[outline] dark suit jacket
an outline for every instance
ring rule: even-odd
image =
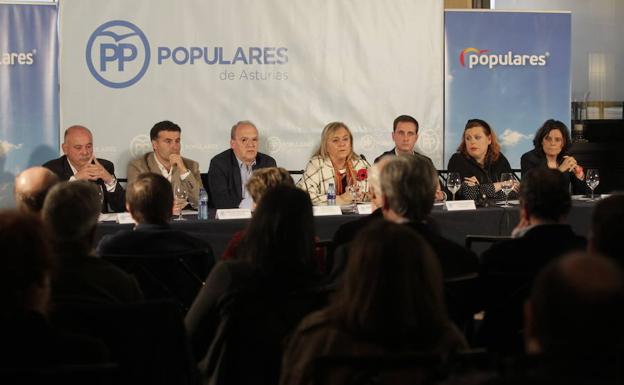
[[[549,262],[570,251],[577,250],[584,250],[586,245],[586,239],[575,234],[569,225],[561,224],[549,224],[537,226],[527,231],[522,237],[497,243],[484,252],[481,257],[481,275],[483,286],[483,305],[486,313],[480,335],[480,342],[493,350],[506,352],[511,351],[522,352],[522,336],[519,332],[522,328],[523,304],[529,293],[534,280],[539,271]]]
[[[521,171],[522,177],[531,169],[540,167],[543,168],[547,168],[547,160],[542,151],[538,149],[534,149],[521,155]],[[570,183],[572,194],[587,194],[592,192],[583,180],[579,180],[572,172],[564,172],[563,174],[565,179]]]
[[[210,164],[208,172],[208,189],[210,202],[211,206],[218,209],[225,208],[238,208],[242,198],[242,185],[238,161],[232,149],[228,149],[212,158]],[[253,170],[269,167],[276,167],[276,162],[272,157],[258,152],[256,159],[256,163],[253,167]]]
[[[102,189],[104,198],[102,209],[102,212],[121,212],[125,211],[125,192],[120,183],[117,183],[113,192],[109,193],[103,180],[99,179],[93,183],[97,183]],[[74,175],[66,156],[64,155],[59,158],[48,161],[42,165],[57,174],[61,181],[67,181]],[[98,158],[98,162],[112,175],[114,176],[114,167],[113,163],[107,160]]]
[[[135,278],[111,263],[98,257],[86,255],[66,255],[60,254],[61,265],[59,272],[52,285],[53,300],[60,302],[117,303],[128,303],[142,301],[143,295]]]
[[[438,234],[434,225],[430,223],[416,222],[410,222],[406,224],[416,231],[429,243],[436,254],[440,263],[444,279],[450,279],[460,277],[478,272],[478,258],[473,252],[454,242],[443,237]],[[332,275],[336,282],[337,282],[346,266],[348,244],[355,236],[358,232],[369,224],[377,220],[384,220],[380,210],[374,212],[370,215],[353,222],[348,223],[350,226],[337,232],[334,237],[337,249],[335,255],[334,265]]]
[[[395,150],[397,149],[395,148],[392,149],[383,153],[374,160],[374,163],[377,163],[382,157],[387,156],[396,156]],[[415,151],[413,152],[415,156],[419,156],[424,158],[430,162],[433,167],[433,163],[432,160],[428,157]]]
[[[478,259],[475,253],[458,244],[439,235],[431,224],[422,222],[410,222],[406,224],[416,231],[428,241],[437,256],[441,266],[444,279],[450,279],[468,275],[478,271]]]
[[[205,261],[205,265],[208,271],[201,275],[203,280],[216,261],[215,260],[211,246],[206,242],[185,232],[171,229],[170,225],[148,224],[138,224],[134,230],[123,230],[116,233],[104,236],[100,241],[96,250],[96,254],[101,256],[108,255],[158,255],[189,252],[196,250],[201,250],[206,253],[208,260]]]

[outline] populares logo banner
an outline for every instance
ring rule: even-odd
[[[516,54],[510,51],[504,54],[497,54],[488,49],[481,49],[470,47],[462,50],[459,56],[459,60],[462,67],[467,67],[472,69],[478,66],[484,66],[491,69],[497,66],[546,66],[548,57],[551,55],[548,51],[541,55],[531,54]],[[466,65],[466,58],[468,59],[468,63]]]
[[[140,80],[149,68],[151,55],[150,45],[145,33],[133,23],[123,20],[114,20],[103,24],[96,29],[88,39],[85,53],[87,65],[93,77],[106,86],[113,88],[123,88],[131,86]],[[237,64],[250,65],[258,64],[263,65],[282,65],[288,63],[287,47],[255,47],[185,46],[157,46],[156,51],[156,65],[172,64],[177,65],[193,65],[197,64],[214,65],[233,65]],[[253,79],[254,73],[249,74]]]

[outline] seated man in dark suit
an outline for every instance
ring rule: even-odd
[[[126,204],[129,211],[137,224],[133,230],[123,230],[102,238],[95,253],[101,256],[165,256],[174,254],[179,255],[196,251],[204,255],[205,259],[184,261],[198,278],[194,280],[190,279],[186,271],[172,270],[162,272],[163,268],[172,269],[180,266],[177,257],[174,266],[151,264],[148,268],[158,276],[166,275],[165,281],[179,289],[181,299],[189,306],[200,288],[196,284],[205,278],[214,265],[215,260],[211,246],[205,241],[181,231],[171,229],[169,222],[173,205],[173,195],[171,185],[163,175],[151,173],[144,173],[139,175],[127,189]]]
[[[207,179],[211,205],[216,208],[251,208],[253,202],[251,197],[245,188],[246,183],[254,170],[267,167],[277,167],[274,159],[268,155],[258,152],[258,130],[251,121],[239,121],[232,127],[230,144],[231,148],[217,155],[211,159]]]
[[[430,163],[420,157],[408,156],[401,156],[390,159],[381,172],[380,181],[382,200],[382,211],[385,219],[397,223],[403,223],[420,233],[431,245],[440,262],[445,280],[451,279],[476,273],[478,268],[477,256],[472,252],[438,234],[435,228],[428,218],[433,206],[436,188],[438,184],[437,172]]]
[[[385,152],[379,156],[374,160],[374,163],[379,162],[383,157],[388,156],[411,155],[422,158],[430,163],[433,168],[434,166],[432,160],[428,157],[415,151],[415,146],[418,139],[418,135],[419,125],[417,120],[411,116],[407,115],[400,115],[393,121],[393,127],[392,138],[395,144],[395,148]],[[436,201],[441,201],[445,200],[446,196],[438,182],[438,188],[436,191]]]
[[[522,306],[529,293],[530,287],[536,275],[547,263],[565,253],[586,248],[586,239],[575,234],[570,226],[564,222],[571,207],[571,199],[566,181],[558,170],[539,168],[528,171],[520,186],[520,222],[514,230],[514,239],[497,243],[483,253],[481,259],[485,315],[480,342],[492,350],[504,352],[522,352]]]
[[[143,254],[148,255],[159,254],[178,253],[196,250],[204,250],[210,257],[209,265],[214,265],[214,259],[210,245],[205,241],[181,231],[171,229],[169,223],[173,202],[173,197],[171,185],[163,176],[152,173],[143,173],[138,176],[133,184],[128,186],[126,202],[127,208],[137,224],[133,230],[123,230],[113,234],[104,236],[99,243],[96,251],[97,255],[132,254]]]
[[[450,318],[462,329],[470,323],[477,308],[476,293],[476,275],[478,268],[478,260],[476,255],[471,251],[439,234],[436,227],[429,218],[433,206],[438,180],[437,172],[429,162],[420,157],[407,155],[391,158],[381,171],[380,178],[383,217],[387,220],[408,226],[421,235],[430,245],[439,260],[445,282],[445,295]]]
[[[65,130],[62,148],[64,155],[59,158],[48,161],[43,166],[57,174],[61,181],[87,180],[96,183],[101,191],[102,199],[101,212],[123,212],[125,208],[123,187],[118,183],[114,173],[114,166],[112,162],[104,159],[96,158],[93,153],[93,135],[86,127],[76,125],[70,127]]]
[[[100,201],[97,186],[86,181],[75,182],[62,182],[54,186],[46,197],[42,211],[42,217],[51,231],[54,250],[59,257],[60,269],[53,282],[53,297],[55,301],[68,302],[123,303],[140,301],[144,298],[134,277],[108,262],[95,256],[93,250],[93,240],[99,215]]]

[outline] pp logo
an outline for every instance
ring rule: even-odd
[[[152,145],[150,139],[148,135],[138,135],[131,140],[130,145],[130,153],[133,158],[140,156],[152,150]]]
[[[113,88],[124,88],[132,85],[141,79],[149,66],[150,58],[150,49],[148,41],[144,33],[135,25],[127,21],[115,20],[103,24],[96,29],[88,40],[86,48],[86,61],[91,74],[103,85]]]
[[[371,150],[375,147],[375,142],[374,138],[370,135],[364,135],[359,139],[358,144],[358,148],[360,148],[366,150]]]
[[[275,155],[279,153],[282,145],[280,138],[275,136],[273,136],[268,138],[267,143],[268,141],[268,151],[270,154]]]
[[[434,131],[430,130],[423,130],[419,136],[418,142],[418,146],[426,153],[432,154],[438,150],[440,142],[439,137]]]

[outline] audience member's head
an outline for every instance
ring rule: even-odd
[[[431,164],[421,157],[409,155],[391,158],[383,168],[380,175],[384,217],[390,221],[398,218],[415,221],[424,220],[431,211],[433,205],[438,182],[437,173]]]
[[[60,182],[52,188],[45,199],[42,211],[42,217],[50,229],[54,245],[58,252],[64,255],[84,255],[91,252],[93,238],[101,207],[101,199],[98,186],[87,181]]]
[[[592,216],[591,230],[589,240],[589,244],[590,252],[596,252],[615,259],[624,267],[624,194],[616,194],[599,201],[595,207]]]
[[[383,200],[381,191],[381,180],[380,176],[381,172],[385,166],[393,156],[384,156],[372,165],[369,173],[368,178],[369,193],[371,198],[371,202],[373,210],[381,208],[383,204]]]
[[[377,221],[359,233],[352,243],[347,264],[344,286],[340,289],[330,308],[335,318],[345,325],[348,332],[360,338],[391,347],[411,347],[421,351],[431,348],[440,340],[448,324],[443,297],[443,285],[441,269],[433,252],[426,240],[408,227],[386,221]]]
[[[621,269],[607,258],[578,253],[552,261],[538,276],[534,284],[530,300],[526,307],[526,333],[527,351],[531,353],[542,353],[560,355],[584,353],[589,354],[611,352],[622,347],[624,318],[624,282]]]
[[[44,200],[50,188],[55,184],[59,182],[58,176],[50,170],[44,167],[33,167],[25,170],[16,176],[14,186],[14,193],[17,210],[25,212],[39,213],[42,209]]]
[[[246,187],[254,202],[257,205],[261,197],[268,189],[282,185],[286,185],[291,187],[295,187],[293,180],[288,171],[280,167],[269,167],[255,170],[248,181]]]
[[[55,265],[49,245],[46,229],[39,217],[30,213],[10,210],[0,212],[0,262],[0,316],[8,316],[33,311],[46,313],[50,295],[50,277]]]
[[[250,121],[239,121],[231,128],[231,137],[230,142],[231,148],[238,159],[246,164],[250,164],[255,161],[258,151],[259,135],[256,126]]]
[[[522,216],[528,218],[533,218],[545,222],[553,222],[555,223],[564,221],[571,207],[571,197],[569,191],[568,183],[561,172],[557,170],[545,168],[535,168],[528,171],[523,178],[520,186],[519,195]]]
[[[136,222],[140,224],[164,224],[168,222],[171,217],[173,206],[173,195],[171,183],[166,178],[161,175],[153,173],[142,173],[137,178],[126,190],[126,207]]]
[[[241,242],[238,252],[238,256],[255,264],[269,274],[275,274],[276,279],[295,280],[300,279],[301,274],[306,272],[312,261],[314,251],[315,239],[314,221],[312,211],[312,205],[308,194],[302,190],[294,187],[280,185],[265,192],[256,208],[252,219]]]

